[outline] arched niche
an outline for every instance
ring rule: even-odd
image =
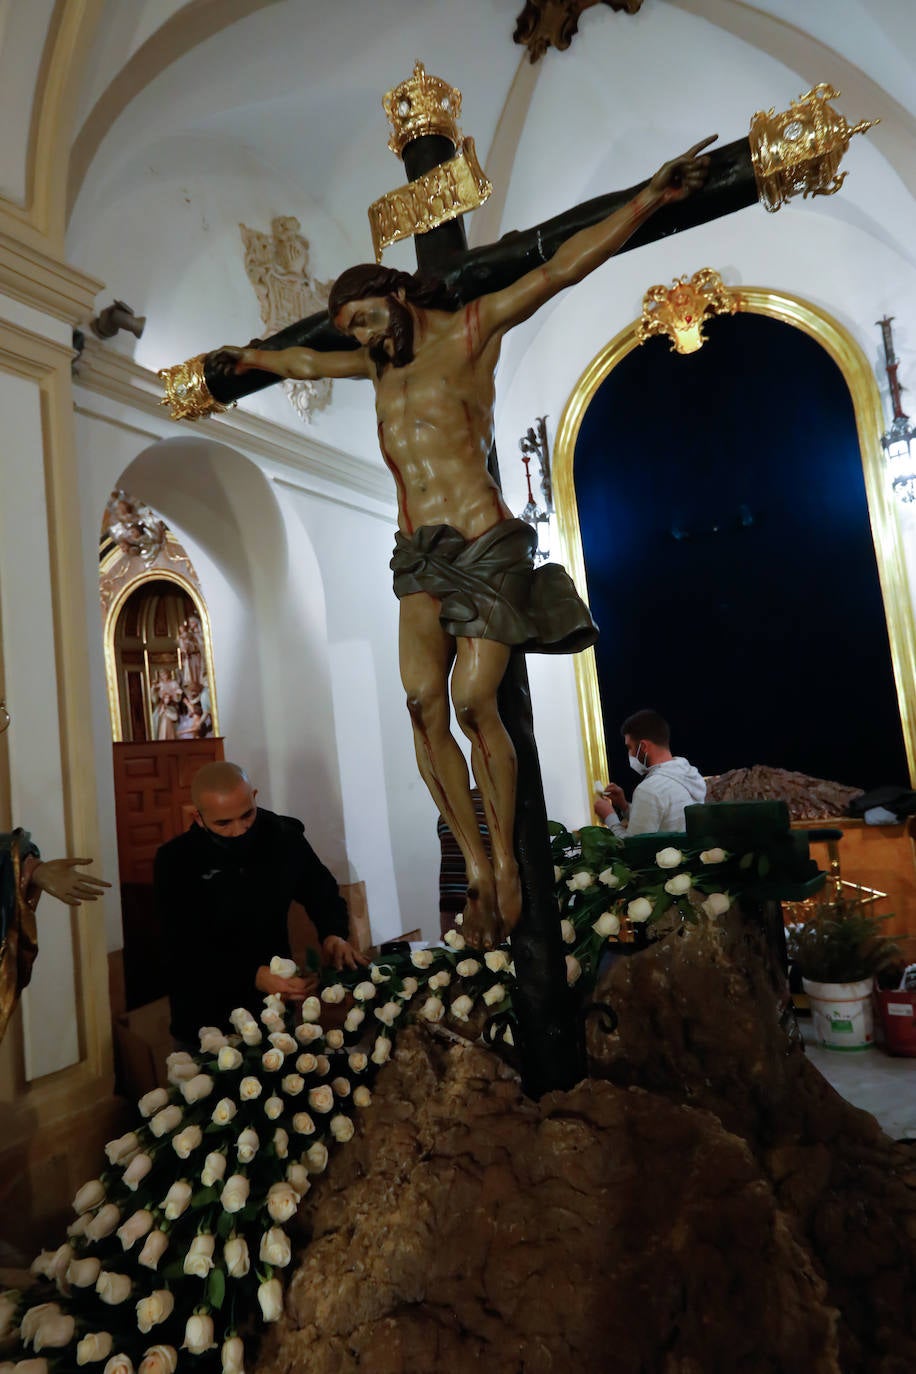
[[[916,648],[912,605],[897,517],[886,480],[880,438],[884,425],[877,383],[863,352],[847,330],[827,313],[800,298],[766,288],[725,288],[736,311],[765,316],[801,331],[815,341],[835,363],[845,383],[852,404],[870,525],[884,610],[899,717],[911,780],[916,774],[916,688],[910,668]],[[632,322],[604,347],[586,368],[569,397],[559,423],[554,454],[555,493],[562,553],[583,595],[588,596],[588,578],[583,548],[574,472],[576,445],[586,412],[603,382],[639,345],[639,321]],[[592,780],[609,776],[606,735],[594,650],[589,650],[574,659],[590,810]],[[779,396],[777,390],[756,395],[747,423],[771,429],[774,444],[779,442]],[[646,453],[661,433],[650,395],[646,397]],[[664,632],[659,607],[645,606],[645,633]],[[619,596],[639,598],[639,586],[620,585]],[[639,642],[620,645],[620,654],[639,655]],[[816,678],[812,683],[812,728],[816,728]],[[850,699],[850,724],[858,726],[853,692]],[[780,762],[776,760],[737,760],[741,762]],[[708,396],[707,405],[715,407],[715,396]],[[839,583],[835,593],[841,597],[845,588]],[[687,670],[672,663],[672,673]],[[618,720],[606,722],[616,732]],[[835,662],[841,662],[839,645]]]

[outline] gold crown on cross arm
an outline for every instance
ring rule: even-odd
[[[408,142],[425,135],[440,135],[446,137],[457,147],[461,141],[458,123],[462,101],[461,92],[440,78],[428,74],[422,62],[417,60],[413,74],[385,94],[382,104],[392,128],[388,144],[390,150],[400,156]]]

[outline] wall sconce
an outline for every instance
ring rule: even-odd
[[[894,412],[891,424],[881,439],[886,458],[893,491],[902,504],[910,505],[916,502],[916,428],[909,423],[909,416],[902,410],[901,395],[903,388],[897,376],[898,361],[895,355],[891,327],[893,317],[885,317],[878,322],[882,331],[886,368]]]
[[[534,557],[537,564],[547,561],[550,556],[550,522],[554,512],[549,448],[546,429],[546,416],[540,416],[519,441],[519,447],[525,467],[528,501],[518,517],[531,525],[537,536],[537,546]],[[537,458],[539,469],[539,483],[543,505],[539,506],[535,501],[532,487],[530,465],[532,458]]]

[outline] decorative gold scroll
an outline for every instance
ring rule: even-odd
[[[160,404],[169,405],[172,420],[195,420],[226,411],[227,407],[216,400],[210,392],[205,380],[204,367],[207,354],[203,353],[184,362],[158,371],[158,376],[163,380],[165,395]]]
[[[711,268],[702,268],[689,277],[683,276],[676,278],[671,286],[655,285],[648,290],[643,298],[642,315],[637,327],[637,339],[640,344],[655,335],[666,334],[673,350],[686,354],[697,351],[705,340],[703,325],[706,319],[717,314],[734,314],[736,307],[734,299],[729,293],[720,275]]]
[[[459,150],[452,159],[435,167],[415,181],[389,192],[371,205],[368,212],[376,261],[380,262],[384,248],[404,238],[426,233],[440,225],[482,205],[492,192],[492,186],[479,164],[473,138],[467,137],[462,140]]]
[[[838,167],[853,135],[868,132],[879,120],[864,120],[852,126],[828,102],[841,94],[827,83],[820,83],[791,104],[790,109],[776,114],[772,106],[768,112],[758,111],[752,118],[749,139],[759,197],[767,210],[773,213],[794,196],[830,195],[838,192],[847,174],[838,172]]]

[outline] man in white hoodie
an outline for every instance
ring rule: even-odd
[[[608,828],[621,837],[657,832],[679,832],[685,829],[685,806],[705,802],[707,784],[696,768],[683,757],[672,755],[670,748],[670,730],[666,721],[655,711],[646,709],[631,715],[622,725],[621,732],[628,751],[630,767],[643,778],[634,791],[632,804],[628,803],[622,788],[609,782],[603,794],[596,799],[595,810]]]

